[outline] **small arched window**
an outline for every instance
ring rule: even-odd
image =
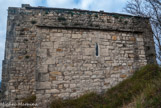
[[[99,54],[99,48],[97,42],[95,45],[95,55],[98,56]]]

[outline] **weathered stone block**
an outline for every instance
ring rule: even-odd
[[[137,41],[141,41],[142,43],[143,39],[144,38],[136,38]]]
[[[19,48],[13,48],[14,51],[19,51],[21,49]]]
[[[56,62],[56,61],[55,57],[50,57],[42,59],[42,64],[45,65],[55,64]]]
[[[70,88],[75,88],[76,86],[76,84],[70,84]]]
[[[50,90],[46,90],[47,95],[48,94],[52,94],[51,93],[53,94],[61,92],[57,89],[52,89]]]
[[[19,61],[20,60],[23,59],[23,56],[18,56]]]
[[[40,66],[37,68],[40,73],[47,73],[48,71],[48,65],[43,65],[41,66]]]
[[[126,78],[128,76],[124,74],[123,74],[119,76],[121,77],[119,78]]]
[[[130,58],[134,58],[136,56],[133,54],[128,54],[129,59]]]
[[[87,48],[84,50],[84,54],[87,55],[93,55],[94,53],[94,48]]]
[[[71,92],[70,97],[77,97],[77,93],[72,93]]]
[[[48,56],[47,55],[47,49],[38,49],[37,54],[37,56],[44,57]]]
[[[62,52],[63,50],[59,48],[55,50],[58,52]]]
[[[77,38],[81,38],[81,34],[72,34],[72,38],[75,38],[73,39]]]
[[[132,41],[136,41],[136,38],[134,37],[130,37],[130,39],[128,40]]]
[[[53,42],[42,42],[41,44],[41,48],[52,48],[53,46]]]
[[[117,40],[117,36],[112,36],[112,40],[115,41]]]
[[[50,72],[50,75],[54,76],[57,75],[62,75],[62,73],[57,71],[53,71],[55,72]]]
[[[52,33],[54,34],[52,35],[57,37],[58,35],[58,37],[63,36],[63,33]]]
[[[51,89],[51,82],[38,82],[37,85],[37,89]]]
[[[57,80],[56,76],[50,76],[50,80],[53,81]]]
[[[47,73],[43,74],[45,73],[41,73],[40,76],[40,80],[43,81],[49,81],[49,74]]]

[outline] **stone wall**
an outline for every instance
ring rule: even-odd
[[[6,89],[4,90],[3,91],[3,101],[7,101],[13,102],[18,101],[23,98],[29,95],[34,94],[35,90],[35,69],[36,61],[35,44],[35,40],[36,34],[34,28],[35,26],[31,23],[29,23],[28,18],[29,20],[30,16],[22,15],[20,15],[19,10],[18,8],[9,8],[8,13],[7,35],[6,38],[5,58],[3,62],[2,82],[2,89]]]
[[[70,30],[62,29],[51,29],[41,28],[38,33],[39,37],[45,39],[42,41],[40,41],[39,48],[37,48],[38,57],[37,66],[37,81],[36,94],[38,98],[43,102],[49,98],[54,99],[58,97],[66,99],[70,97],[70,98],[77,97],[81,95],[86,92],[93,91],[101,93],[105,91],[109,88],[117,84],[124,79],[133,74],[133,72],[141,66],[147,65],[147,61],[145,55],[144,47],[144,43],[141,34],[137,34],[121,32],[98,31],[92,30],[88,30],[68,29]],[[95,56],[95,46],[96,42],[98,44],[99,52],[99,56]],[[40,102],[40,100],[37,101]]]
[[[20,101],[25,97],[35,93],[37,98],[37,102],[42,104],[43,108],[47,107],[45,103],[56,98],[61,98],[65,99],[77,97],[89,91],[94,91],[101,93],[114,86],[134,73],[134,71],[148,63],[156,63],[154,43],[151,29],[148,18],[143,18],[134,16],[110,13],[90,11],[85,10],[71,9],[48,8],[42,7],[32,7],[24,4],[22,8],[9,8],[6,45],[5,58],[3,65],[3,76],[2,83],[3,87],[4,101]],[[96,54],[96,43],[98,46],[98,57]]]

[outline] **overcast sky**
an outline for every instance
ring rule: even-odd
[[[4,57],[5,40],[6,36],[6,29],[7,15],[7,11],[8,7],[21,7],[21,4],[30,4],[32,6],[43,6],[50,7],[67,8],[77,8],[81,9],[96,10],[96,11],[103,10],[107,12],[123,13],[123,6],[124,8],[128,0],[0,0],[0,81],[1,79],[2,65],[2,61]]]

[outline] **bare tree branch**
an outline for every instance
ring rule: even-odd
[[[157,50],[156,55],[157,53],[157,58],[161,63],[161,0],[132,0],[128,2],[127,3],[127,4],[124,10],[129,13],[135,15],[144,17],[148,17],[150,18],[150,22],[152,27],[155,44]]]

